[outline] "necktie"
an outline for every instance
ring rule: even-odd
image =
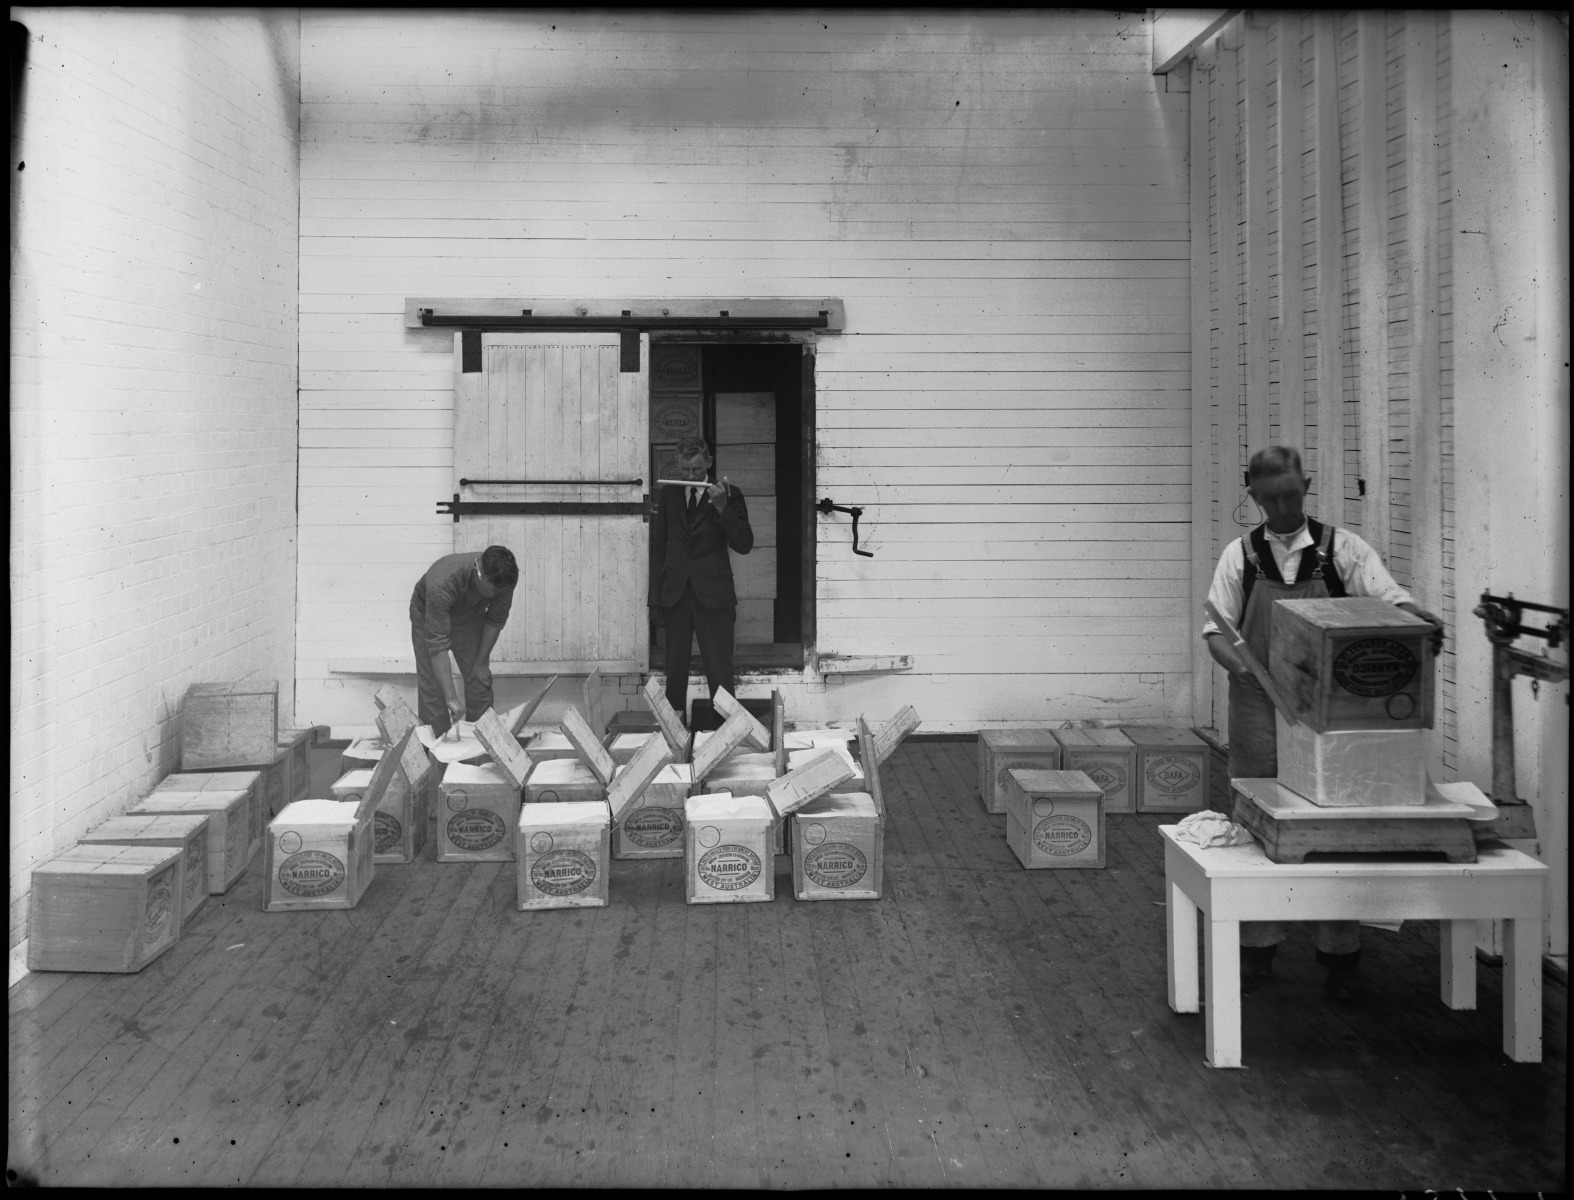
[[[688,509],[691,514],[697,512],[699,491],[696,487],[688,489]]]

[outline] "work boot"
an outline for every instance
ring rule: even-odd
[[[1240,946],[1240,990],[1243,995],[1250,994],[1272,978],[1272,963],[1277,948],[1276,944],[1258,947]]]
[[[1332,954],[1317,950],[1316,958],[1327,970],[1324,991],[1329,1000],[1342,1003],[1357,1003],[1364,997],[1364,980],[1359,970],[1359,950],[1344,954]]]

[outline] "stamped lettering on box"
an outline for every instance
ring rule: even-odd
[[[375,852],[381,854],[391,853],[398,850],[402,834],[402,825],[394,815],[379,810],[374,817]]]
[[[683,827],[683,815],[679,810],[657,807],[647,807],[639,810],[624,820],[621,827],[625,836],[638,847],[654,849],[668,846],[681,836]]]
[[[532,885],[538,890],[552,896],[570,896],[584,891],[593,885],[597,876],[596,861],[579,850],[566,849],[544,855],[532,865],[530,874]]]
[[[700,879],[713,889],[723,891],[739,890],[752,884],[760,877],[762,867],[760,857],[747,847],[729,844],[720,846],[709,851],[700,858],[697,868]]]
[[[1184,795],[1200,785],[1202,776],[1201,763],[1197,759],[1186,756],[1160,756],[1147,759],[1146,781],[1150,788],[1171,797]]]
[[[1092,832],[1088,824],[1079,818],[1068,814],[1060,814],[1041,821],[1033,829],[1033,842],[1041,852],[1054,856],[1068,856],[1081,853],[1091,845]]]
[[[328,895],[340,887],[346,878],[346,870],[342,861],[332,854],[316,850],[305,850],[291,856],[281,863],[277,873],[280,885],[294,895],[304,898],[316,898]]]
[[[817,885],[829,888],[845,888],[857,883],[863,878],[867,870],[867,860],[863,853],[856,847],[846,843],[832,842],[817,847],[806,854],[804,861],[804,873]]]
[[[293,854],[301,849],[303,842],[300,834],[293,831],[287,831],[280,836],[278,845],[281,852],[287,855]]]
[[[460,813],[466,810],[468,803],[467,793],[461,789],[455,789],[447,794],[447,803],[450,810],[456,813]]]
[[[824,842],[827,835],[824,825],[818,823],[810,823],[804,830],[804,840],[811,845],[818,845]]]
[[[143,922],[142,933],[144,943],[150,945],[156,944],[166,936],[174,906],[174,898],[172,882],[174,868],[170,867],[150,881]]]
[[[1077,767],[1081,770],[1107,795],[1118,792],[1126,786],[1127,776],[1125,769],[1115,761],[1082,760],[1077,763]]]
[[[188,902],[198,891],[206,889],[206,865],[205,834],[200,834],[187,843],[186,856],[185,898]]]
[[[1334,660],[1333,673],[1335,681],[1346,690],[1362,697],[1388,696],[1404,688],[1415,676],[1418,666],[1415,655],[1408,646],[1388,638],[1367,638],[1353,642],[1340,652]]]
[[[468,809],[449,819],[447,826],[448,841],[462,851],[477,852],[491,849],[501,843],[507,832],[506,824],[499,815],[489,810],[477,809]]]

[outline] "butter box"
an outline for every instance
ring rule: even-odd
[[[308,798],[311,774],[310,751],[315,735],[315,728],[293,729],[286,728],[279,731],[278,744],[280,748],[288,751],[285,794],[279,804],[268,808],[268,815],[273,817],[287,802]]]
[[[376,806],[367,802],[351,803],[321,799],[310,799],[289,804],[269,823],[265,859],[265,911],[274,912],[354,908],[374,877],[372,817]]]
[[[1426,775],[1425,729],[1345,730],[1319,733],[1303,723],[1292,726],[1276,713],[1277,733],[1278,782],[1320,807],[1420,806],[1425,803]]]
[[[1086,773],[1076,770],[1052,771],[1010,768],[1007,777],[1007,844],[1024,867],[1031,869],[1105,866],[1105,793]]]
[[[437,774],[422,749],[416,745],[412,749],[420,756],[421,766],[413,785],[402,768],[395,773],[376,808],[373,821],[374,843],[374,861],[380,864],[403,864],[413,862],[425,845],[429,821],[432,786]],[[342,802],[356,803],[363,799],[372,781],[373,770],[359,769],[342,775],[330,788],[332,798]]]
[[[1061,770],[1085,772],[1104,792],[1103,813],[1127,813],[1135,810],[1137,749],[1124,732],[1112,728],[1056,729],[1055,736],[1062,746]]]
[[[981,730],[978,736],[979,782],[979,798],[986,812],[999,815],[1005,813],[1006,771],[1011,767],[1057,770],[1061,767],[1061,744],[1048,728],[1023,727],[1019,728]]]
[[[184,856],[181,887],[181,907],[182,929],[187,928],[208,898],[207,869],[208,816],[199,813],[115,817],[104,822],[78,840],[81,845],[133,845],[180,848]]]
[[[525,801],[530,803],[584,802],[605,800],[606,789],[587,765],[576,758],[539,760],[532,767],[525,786]]]
[[[867,792],[832,793],[818,798],[790,814],[794,895],[799,900],[878,899],[882,895],[883,849],[883,819]]]
[[[685,803],[694,788],[689,764],[669,764],[662,769],[640,795],[614,830],[613,841],[613,858],[621,859],[682,858],[684,853]]]
[[[1187,729],[1155,727],[1125,727],[1121,729],[1137,748],[1136,791],[1136,810],[1140,812],[1193,812],[1209,807],[1210,768],[1209,746],[1199,737]]]
[[[277,751],[278,725],[277,714],[278,682],[270,681],[261,683],[223,682],[194,683],[186,691],[180,717],[180,759],[183,772],[234,768],[257,768],[271,763]]]
[[[502,767],[495,763],[480,764],[449,763],[438,786],[441,798],[436,825],[436,860],[441,862],[513,861],[521,795]]]
[[[773,812],[764,797],[722,795],[691,796],[685,803],[684,854],[687,902],[692,904],[756,902],[774,900],[775,881],[774,860],[771,845]]]
[[[609,899],[611,819],[609,806],[603,801],[523,804],[520,811],[516,848],[519,910],[607,906]]]
[[[181,846],[92,844],[73,847],[32,869],[28,922],[28,968],[36,971],[137,972],[175,944],[181,934],[185,850]]]
[[[170,775],[154,788],[153,795],[163,791],[183,793],[213,791],[227,793],[237,790],[245,790],[248,796],[245,827],[247,839],[245,853],[247,862],[261,849],[264,829],[267,821],[263,803],[263,771],[216,771],[212,772],[182,772]]]
[[[207,885],[210,894],[223,894],[244,875],[248,862],[248,831],[253,795],[247,791],[230,791],[180,792],[157,790],[130,809],[127,815],[201,815],[208,818],[206,851]]]
[[[1297,719],[1318,733],[1358,729],[1431,729],[1434,709],[1434,666],[1431,648],[1432,625],[1412,614],[1375,598],[1350,598],[1278,601],[1274,604],[1268,670],[1294,710]]]

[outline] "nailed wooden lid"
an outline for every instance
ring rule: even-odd
[[[980,730],[979,739],[992,748],[1000,750],[1041,751],[1058,749],[1061,744],[1055,732],[1046,727],[1025,727],[1021,728],[991,729]]]
[[[1042,770],[1014,767],[1007,770],[1007,777],[1028,796],[1057,795],[1072,797],[1101,798],[1104,794],[1102,789],[1083,772],[1075,770]]]

